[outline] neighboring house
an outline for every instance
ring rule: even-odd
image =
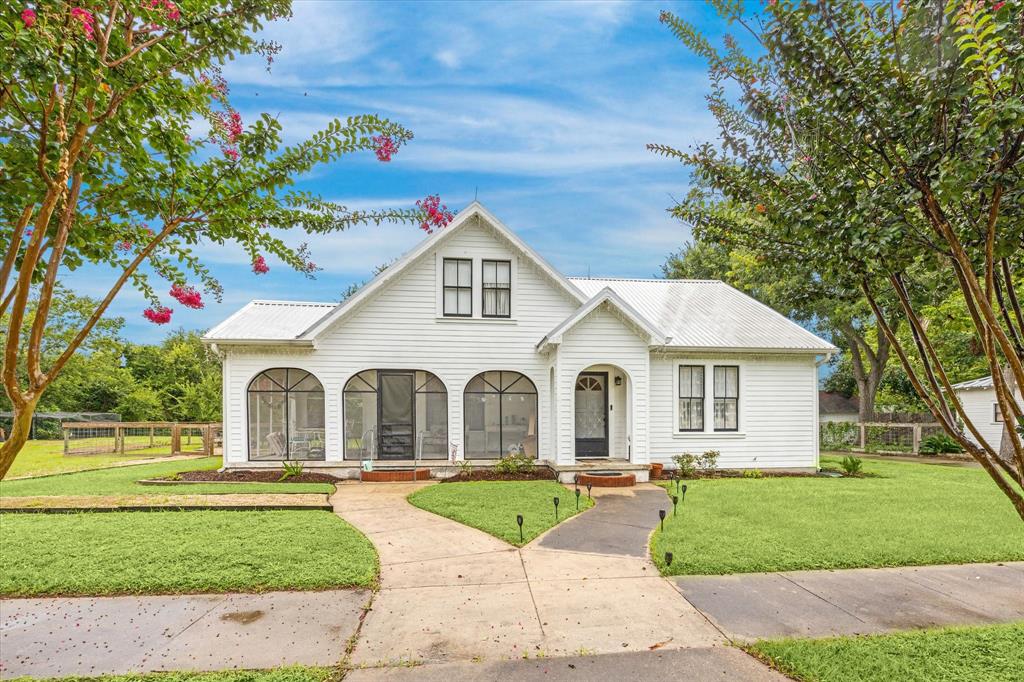
[[[635,470],[643,481],[650,461],[670,464],[672,455],[717,449],[721,468],[812,469],[818,465],[817,363],[836,348],[755,300],[718,281],[567,278],[563,276],[476,201],[457,215],[449,226],[427,238],[341,304],[255,300],[208,332],[204,340],[223,356],[224,465],[228,467],[279,466],[281,460],[307,460],[307,467],[329,467],[354,476],[363,459],[393,464],[461,459],[487,465],[508,452],[520,452],[553,465],[563,477],[592,464]]]
[[[955,384],[953,388],[963,407],[966,414],[977,429],[979,433],[991,447],[998,451],[1001,443],[1003,428],[1003,422],[991,376],[980,378]],[[966,435],[973,441],[978,441],[968,431]],[[1021,393],[1018,391],[1018,401]]]
[[[819,418],[820,422],[859,422],[859,403],[857,398],[851,397],[846,397],[839,393],[824,391],[818,391]]]

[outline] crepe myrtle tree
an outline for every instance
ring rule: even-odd
[[[1024,449],[1021,439],[1024,409],[1014,390],[1024,384],[1024,322],[1019,293],[1024,277],[1024,183],[1021,178],[1024,137],[1024,5],[986,0],[905,0],[891,3],[771,1],[757,17],[745,13],[739,2],[722,0],[714,4],[725,18],[741,27],[741,38],[727,37],[720,51],[689,24],[668,12],[661,19],[681,41],[708,62],[711,87],[707,99],[720,131],[719,145],[703,144],[683,151],[657,144],[650,149],[681,161],[692,169],[692,189],[672,211],[693,226],[699,238],[738,244],[767,259],[798,259],[811,265],[822,277],[862,293],[918,395],[948,434],[976,459],[1024,519]],[[1007,426],[999,443],[983,437],[954,392],[945,364],[919,311],[947,296],[949,284],[963,296]],[[895,313],[879,305],[886,296],[896,300]],[[895,333],[897,324],[907,325],[909,336]]]
[[[280,237],[289,229],[319,235],[366,223],[437,220],[425,209],[354,211],[292,186],[295,179],[315,167],[358,152],[374,153],[384,163],[413,137],[398,124],[368,114],[335,121],[300,144],[283,145],[279,121],[265,114],[247,123],[231,105],[218,65],[241,54],[261,54],[270,63],[280,46],[253,37],[265,21],[291,17],[289,0],[73,0],[20,6],[6,2],[0,14],[0,309],[4,321],[2,380],[14,412],[13,427],[0,448],[0,479],[26,441],[33,411],[45,391],[101,321],[112,302],[127,285],[141,291],[150,302],[144,317],[157,324],[169,323],[174,309],[164,303],[166,295],[185,308],[201,308],[203,293],[219,298],[222,289],[202,259],[199,247],[237,243],[250,255],[256,275],[269,271],[268,257],[311,276],[317,270],[304,247],[291,247]],[[45,356],[41,348],[58,279],[83,265],[104,266],[111,272],[111,285],[60,353]]]

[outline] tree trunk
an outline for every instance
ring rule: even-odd
[[[30,437],[33,416],[38,398],[20,407],[14,408],[11,431],[7,439],[0,446],[0,481],[5,477],[16,457]]]
[[[997,455],[1002,461],[1015,470],[1019,469],[1016,459],[1016,455],[1011,437],[1008,430],[1016,427],[1012,417],[1004,415],[1003,422],[1003,430]],[[1013,372],[1006,366],[1002,371],[1002,375],[1011,395],[1018,396],[1018,391]],[[1024,471],[1019,471],[1020,474],[1024,475]]]

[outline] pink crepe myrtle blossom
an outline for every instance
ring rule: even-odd
[[[154,324],[161,325],[166,324],[170,322],[173,310],[157,304],[156,306],[148,308],[143,311],[143,317]]]
[[[376,146],[375,151],[378,161],[385,163],[390,161],[392,156],[398,152],[398,146],[392,137],[385,135],[382,135],[373,137],[373,141]]]
[[[121,251],[126,252],[131,250],[134,244],[129,240],[122,240],[116,247]]]
[[[264,256],[260,255],[257,255],[252,262],[252,270],[255,274],[260,275],[265,274],[269,271],[269,267],[266,262]]]
[[[180,303],[186,307],[192,309],[201,309],[205,306],[201,298],[201,294],[195,289],[191,287],[184,287],[174,284],[169,291],[170,296],[174,298]]]
[[[992,10],[993,12],[997,12],[1006,4],[1005,1],[999,1],[1001,2],[997,2],[992,5]]]
[[[93,40],[95,35],[94,24],[94,15],[89,11],[79,7],[75,7],[71,9],[71,17],[78,20],[81,23],[83,31],[89,40]]]
[[[226,146],[221,148],[225,156],[233,161],[237,161],[239,158],[239,151],[235,148]]]
[[[423,219],[419,227],[428,234],[433,234],[436,229],[440,229],[445,227],[450,223],[454,216],[452,212],[448,209],[446,205],[440,204],[440,200],[438,195],[429,195],[423,199],[416,202],[416,205],[423,215]]]
[[[30,8],[26,8],[21,12],[20,17],[23,23],[26,28],[31,28],[36,21],[37,17],[36,12]]]

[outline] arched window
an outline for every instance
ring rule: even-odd
[[[510,453],[523,453],[533,458],[537,457],[537,438],[538,406],[536,388],[531,380],[521,373],[510,371],[489,371],[478,375],[469,382],[465,390],[465,452],[467,458],[499,458]]]
[[[448,433],[447,391],[443,383],[432,373],[420,370],[382,370],[372,369],[355,374],[344,386],[345,458],[353,460],[370,459],[447,459]]]
[[[269,460],[325,460],[325,443],[324,439],[325,409],[323,386],[317,378],[305,370],[293,368],[277,368],[263,371],[253,379],[248,388],[249,456],[250,461]]]

